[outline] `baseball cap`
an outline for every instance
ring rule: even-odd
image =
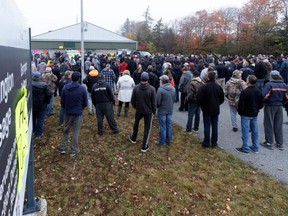
[[[144,72],[141,73],[141,79],[142,81],[146,81],[149,80],[149,74],[148,73],[144,71]]]

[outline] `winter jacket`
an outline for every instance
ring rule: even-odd
[[[220,64],[216,66],[217,74],[217,78],[221,79],[219,78],[225,78],[228,70],[225,66],[224,64]]]
[[[57,76],[49,72],[44,72],[42,75],[42,80],[47,83],[47,84],[50,88],[50,90],[53,94],[56,91],[57,87],[56,83],[58,79]]]
[[[33,104],[33,111],[36,112],[44,111],[46,108],[48,103],[49,103],[52,96],[52,94],[48,85],[44,82],[40,80],[33,80],[32,82],[32,86]]]
[[[68,78],[65,77],[61,79],[58,83],[59,96],[61,96],[61,93],[65,85],[72,82],[73,81],[69,78]]]
[[[141,79],[141,75],[142,71],[140,72],[137,71],[139,70],[135,70],[132,76],[133,79],[135,83],[135,85],[138,85],[140,83]]]
[[[64,62],[62,63],[61,64],[59,70],[59,72],[63,74],[68,70],[69,70],[69,69],[68,65]]]
[[[97,83],[94,84],[91,90],[91,97],[93,105],[95,105],[99,103],[111,102],[111,103],[115,104],[115,101],[111,86],[103,79],[99,79]]]
[[[158,88],[158,89],[156,97],[157,97],[157,102],[158,114],[172,114],[173,112],[173,106],[175,94],[175,89],[168,83]]]
[[[255,86],[249,86],[241,92],[239,101],[238,106],[238,114],[242,116],[252,117],[256,117],[258,115],[259,111],[259,110],[263,108],[263,98],[260,90]]]
[[[258,78],[256,79],[265,79],[265,77],[267,73],[267,69],[265,63],[262,61],[261,61],[257,63],[256,62],[254,72],[256,77]]]
[[[179,91],[183,93],[186,93],[184,92],[188,89],[185,87],[189,87],[186,85],[189,84],[189,83],[192,79],[192,75],[191,71],[187,71],[183,72],[183,73],[180,79],[179,86]]]
[[[116,86],[119,91],[118,94],[118,100],[122,102],[130,102],[131,100],[132,92],[135,85],[134,80],[128,75],[124,75],[119,78],[119,79]]]
[[[224,89],[225,95],[225,96],[228,100],[229,105],[232,106],[237,107],[238,105],[239,100],[241,92],[247,87],[246,81],[245,83],[241,78],[235,78],[233,77],[229,79],[229,80],[226,84]]]
[[[272,80],[265,84],[262,90],[262,95],[264,98],[264,105],[267,106],[282,106],[287,101],[288,97],[288,93],[286,84],[281,80]]]
[[[160,85],[158,76],[152,72],[148,72],[149,76],[149,78],[148,83],[155,88],[156,92],[159,87],[159,85]]]
[[[136,112],[143,114],[151,114],[151,113],[155,114],[156,110],[156,92],[155,88],[150,85],[149,83],[144,83],[142,82],[140,83],[134,87],[132,94],[131,101],[132,106],[136,109]]]
[[[79,83],[80,82],[74,82],[73,80],[73,82],[66,84],[63,89],[61,95],[61,106],[66,109],[65,110],[67,115],[76,116],[80,116],[83,114],[83,110],[87,105],[88,104],[87,93],[86,88]]]
[[[98,72],[95,68],[94,70],[91,70],[88,74],[83,81],[84,85],[85,83],[87,87],[87,90],[90,94],[91,92],[91,90],[93,86],[98,80]]]
[[[198,104],[201,108],[204,114],[212,116],[215,116],[220,114],[220,106],[224,101],[224,93],[222,87],[217,84],[213,81],[208,80],[204,85],[199,88],[197,96],[197,102]]]
[[[247,67],[245,68],[241,68],[240,71],[242,71],[242,80],[246,82],[248,76],[250,75],[254,75],[254,72],[251,68]]]
[[[182,71],[180,66],[179,65],[175,65],[172,70],[174,73],[173,78],[176,86],[179,85],[180,79],[182,75]]]
[[[188,103],[197,103],[197,96],[199,88],[204,84],[204,83],[200,77],[196,77],[192,79],[187,89],[187,95],[185,99]]]

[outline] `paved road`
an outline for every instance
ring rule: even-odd
[[[272,150],[267,149],[260,146],[259,154],[255,154],[251,152],[248,156],[240,153],[235,150],[236,147],[241,147],[242,145],[241,133],[240,116],[237,116],[237,122],[239,130],[238,132],[232,132],[232,128],[231,124],[229,106],[226,100],[221,106],[221,112],[219,117],[219,121],[218,142],[219,147],[232,154],[254,167],[262,170],[266,173],[274,177],[283,183],[288,184],[288,142],[287,135],[288,125],[284,124],[283,126],[284,142],[284,151],[281,151],[275,148]],[[179,103],[175,103],[174,105],[173,122],[184,128],[186,127],[188,112],[178,112]],[[263,108],[258,116],[259,132],[259,141],[262,142],[264,141],[263,114]],[[199,131],[199,137],[203,139],[203,131],[202,112],[201,115],[201,119]],[[287,116],[284,110],[284,122],[287,122]]]

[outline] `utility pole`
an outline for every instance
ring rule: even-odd
[[[81,80],[82,82],[85,77],[84,67],[84,28],[83,13],[83,0],[81,0]]]

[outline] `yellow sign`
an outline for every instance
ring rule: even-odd
[[[27,96],[27,90],[25,87],[21,89],[22,93],[23,93],[22,98],[18,101],[15,112],[16,135],[17,149],[18,170],[18,193],[21,191],[22,187],[22,179],[24,174],[25,168],[25,163],[28,152],[28,119]]]

